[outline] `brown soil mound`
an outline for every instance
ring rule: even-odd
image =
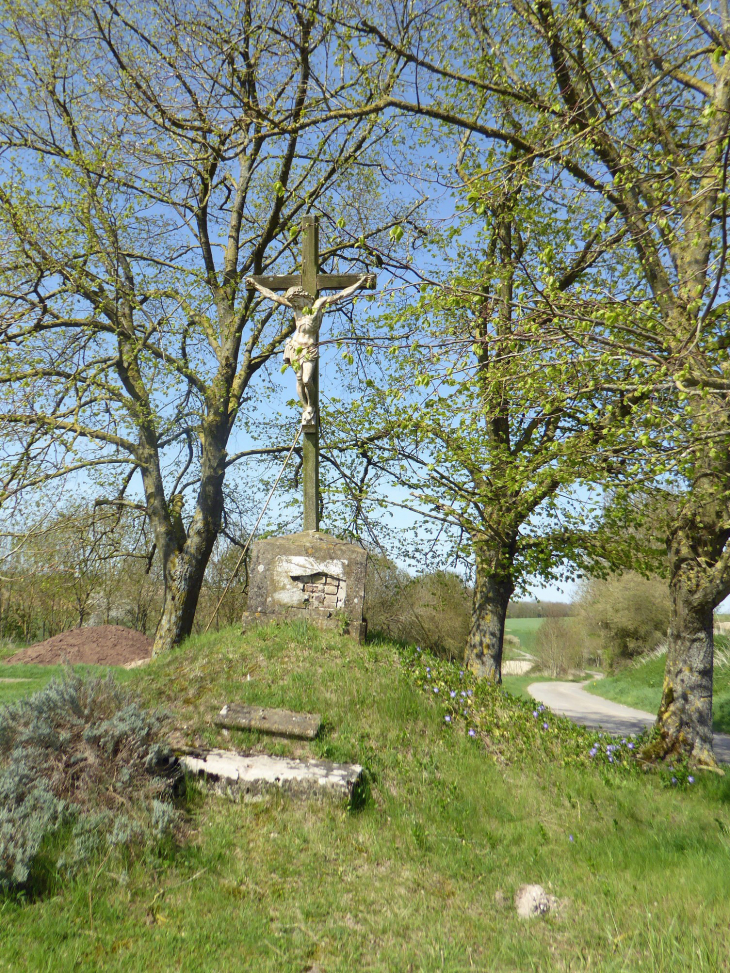
[[[21,650],[5,660],[6,664],[20,663],[57,664],[66,660],[73,664],[89,664],[122,666],[150,657],[153,643],[152,639],[142,633],[117,625],[104,625],[96,627],[89,627],[68,631]]]

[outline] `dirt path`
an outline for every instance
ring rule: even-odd
[[[566,716],[577,723],[595,729],[601,729],[614,736],[624,736],[641,731],[644,727],[652,725],[656,716],[588,693],[582,687],[587,683],[580,683],[556,681],[534,683],[528,686],[527,690],[533,698],[547,706],[556,713]],[[714,738],[715,755],[719,761],[730,763],[730,735],[715,733]]]

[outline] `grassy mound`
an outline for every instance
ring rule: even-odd
[[[730,914],[726,885],[730,840],[730,783],[712,777],[683,788],[634,767],[627,744],[612,752],[604,740],[492,687],[477,686],[457,669],[383,642],[358,645],[346,638],[291,626],[262,629],[243,637],[232,631],[191,639],[184,648],[134,673],[134,688],[150,704],[172,710],[186,740],[294,755],[300,753],[365,764],[371,796],[359,812],[332,803],[299,803],[276,795],[241,805],[201,794],[193,802],[190,839],[177,855],[80,876],[59,896],[30,903],[6,900],[0,970],[43,969],[92,971],[210,971],[247,968],[263,971],[448,971],[487,970],[715,971],[727,968],[726,932]],[[255,703],[321,712],[326,730],[313,744],[266,740],[255,733],[217,730],[211,719],[224,702]],[[527,922],[518,918],[510,903],[522,883],[537,883],[569,903],[560,914]]]

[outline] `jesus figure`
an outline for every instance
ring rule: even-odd
[[[372,284],[372,275],[364,275],[350,286],[334,294],[315,299],[300,286],[289,288],[282,297],[250,277],[245,282],[267,298],[293,310],[295,319],[295,333],[286,341],[283,358],[285,363],[291,365],[296,375],[297,393],[303,408],[302,425],[306,429],[317,427],[317,399],[315,385],[319,352],[319,333],[324,311],[327,307],[347,299],[359,289]]]

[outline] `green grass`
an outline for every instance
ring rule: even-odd
[[[671,788],[664,777],[592,762],[584,753],[597,737],[548,714],[548,731],[532,717],[532,707],[493,687],[477,686],[454,667],[402,653],[387,642],[358,645],[346,638],[289,627],[263,629],[242,637],[232,630],[189,640],[184,648],[129,674],[143,698],[170,710],[191,740],[362,762],[368,771],[371,797],[358,813],[332,803],[299,803],[277,795],[242,804],[198,793],[192,802],[189,841],[176,853],[126,866],[123,860],[101,860],[92,872],[36,901],[0,900],[2,927],[0,971],[140,971],[202,973],[248,969],[269,973],[380,971],[578,971],[654,973],[679,969],[697,973],[730,969],[726,933],[730,918],[727,877],[730,860],[730,781],[712,776],[684,789]],[[212,716],[223,703],[238,701],[318,711],[326,718],[326,731],[312,744],[277,743],[243,732],[226,735],[212,726]],[[571,902],[563,916],[519,921],[509,903],[522,883],[537,883]],[[460,686],[474,688],[463,718]]]
[[[649,659],[641,664],[624,669],[615,675],[587,684],[585,688],[596,695],[651,713],[657,713],[661,699],[666,656]],[[730,667],[723,666],[715,668],[714,679],[713,708],[713,725],[716,732],[730,733]]]
[[[61,676],[66,667],[60,665],[15,664],[11,665],[0,664],[0,704],[9,703],[30,695],[43,688],[52,678]],[[118,667],[113,667],[89,665],[75,665],[70,667],[80,675],[85,676],[112,671],[119,682],[128,682],[131,677],[131,671]]]

